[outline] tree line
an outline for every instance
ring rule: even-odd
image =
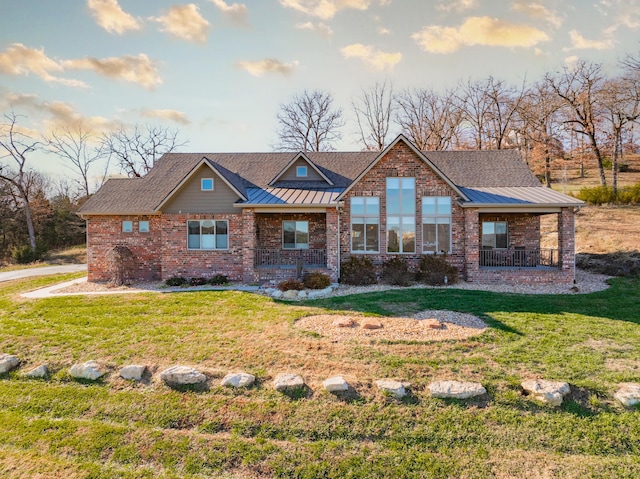
[[[377,83],[360,91],[350,102],[354,120],[353,129],[363,150],[380,151],[401,131],[422,150],[449,150],[518,148],[529,165],[551,186],[551,160],[558,158],[576,158],[583,168],[585,160],[597,165],[601,185],[608,185],[604,168],[611,167],[611,186],[615,197],[619,167],[624,154],[639,150],[633,128],[640,118],[640,58],[640,54],[621,59],[617,75],[606,75],[602,64],[579,61],[558,71],[547,73],[537,81],[512,84],[491,76],[484,79],[462,81],[443,92],[426,86],[395,91],[391,82]],[[80,121],[52,130],[41,137],[18,124],[24,117],[11,111],[4,114],[0,129],[0,261],[25,247],[35,258],[43,250],[77,244],[84,241],[84,223],[74,214],[88,196],[104,182],[111,168],[130,177],[143,177],[159,157],[188,143],[178,138],[178,130],[150,125],[120,126],[105,133],[98,133]],[[305,90],[279,106],[276,116],[277,140],[274,149],[282,151],[330,151],[342,137],[346,124],[344,112],[328,91]],[[54,182],[31,167],[30,160],[38,150],[60,157],[70,173],[69,180]]]

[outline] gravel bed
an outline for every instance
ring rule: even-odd
[[[374,318],[383,326],[379,329],[364,329],[362,326],[363,320],[372,318],[359,315],[338,315],[328,314],[303,317],[295,322],[295,327],[320,334],[325,338],[335,341],[345,341],[349,340],[358,341],[381,340],[412,341],[438,341],[456,339],[464,339],[481,334],[486,327],[485,323],[474,315],[444,310],[428,310],[417,313],[412,317],[378,317]],[[430,319],[436,319],[442,323],[442,329],[433,329],[429,327]],[[352,326],[346,327],[337,326],[336,322],[352,320]]]

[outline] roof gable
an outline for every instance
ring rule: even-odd
[[[469,200],[460,188],[455,184],[421,151],[409,140],[402,134],[401,134],[383,150],[379,153],[373,162],[369,164],[367,168],[361,172],[358,176],[345,190],[338,199],[339,201],[372,169],[401,141],[407,145],[427,166],[433,170],[435,174],[448,184],[459,196],[465,200]]]
[[[334,184],[309,158],[304,152],[300,152],[269,182],[269,186],[275,186],[278,181],[283,177],[288,176],[289,172],[293,169],[300,160],[305,163],[325,182],[330,186],[334,186]],[[294,181],[306,181],[308,178],[303,179]],[[290,182],[293,180],[289,180]]]

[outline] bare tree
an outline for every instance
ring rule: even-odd
[[[122,124],[119,129],[103,135],[101,148],[111,157],[115,157],[117,164],[121,171],[131,177],[140,177],[148,173],[154,164],[163,154],[171,152],[178,148],[187,144],[187,142],[178,141],[178,131],[163,127],[154,126],[147,124],[143,127],[135,125],[132,131],[127,130]]]
[[[561,154],[561,133],[560,129],[562,125],[559,116],[559,112],[562,107],[560,99],[549,87],[546,82],[538,82],[523,97],[518,106],[518,113],[521,119],[521,133],[527,143],[532,149],[535,156],[542,156],[544,167],[545,183],[547,187],[551,187],[551,153]]]
[[[612,178],[612,187],[614,198],[617,194],[617,183],[618,165],[619,159],[622,153],[622,136],[624,128],[630,123],[634,122],[640,118],[640,83],[636,77],[631,75],[628,75],[608,80],[600,93],[602,107],[611,130],[611,137],[613,141]]]
[[[316,90],[310,92],[306,90],[301,94],[294,96],[290,103],[280,105],[280,112],[276,115],[279,126],[277,134],[279,141],[275,149],[287,151],[325,151],[333,149],[333,143],[341,139],[341,134],[339,130],[344,124],[342,117],[342,109],[333,109],[333,99],[330,93],[324,91]]]
[[[447,91],[442,94],[437,93],[432,89],[417,89],[413,90],[404,90],[395,97],[398,105],[398,112],[396,120],[405,135],[414,142],[420,150],[448,150],[457,139],[460,130],[462,119],[462,111],[457,100],[457,95],[455,91]]]
[[[108,156],[108,152],[100,145],[100,139],[93,131],[84,129],[82,123],[82,121],[72,126],[67,125],[59,130],[53,131],[46,139],[48,150],[70,163],[70,168],[74,170],[79,174],[79,178],[74,180],[78,184],[83,195],[87,196],[90,194],[89,171],[92,165],[96,162]],[[104,175],[98,185],[99,187],[104,181]]]
[[[33,251],[36,252],[36,242],[34,225],[29,194],[29,188],[32,178],[31,172],[26,167],[28,155],[41,147],[41,143],[35,140],[18,128],[17,122],[18,116],[13,112],[3,114],[7,122],[0,125],[0,147],[4,150],[0,155],[0,181],[7,183],[15,190],[22,204],[26,221],[30,245]],[[13,163],[13,167],[9,166]]]
[[[601,185],[606,186],[606,180],[603,163],[603,156],[600,148],[598,123],[602,120],[602,113],[598,95],[603,86],[604,80],[601,64],[589,63],[581,61],[572,67],[565,67],[562,72],[553,75],[546,73],[545,80],[551,89],[562,101],[565,114],[564,121],[572,131],[584,136],[588,139],[598,166]]]
[[[394,107],[393,98],[393,84],[381,83],[376,82],[375,85],[367,90],[361,89],[361,95],[352,101],[352,107],[355,113],[358,126],[358,133],[365,150],[372,151],[381,151],[386,146]]]

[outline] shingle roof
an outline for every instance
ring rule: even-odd
[[[312,182],[303,183],[279,182],[272,187],[268,184],[299,154],[291,152],[279,153],[169,153],[164,155],[144,178],[126,179],[111,179],[78,210],[82,214],[141,214],[158,213],[158,207],[204,158],[230,184],[249,199],[245,204],[278,204],[287,205],[318,204],[332,204],[379,156],[379,152],[306,152],[306,157],[333,182],[333,186]],[[490,201],[501,204],[517,201],[553,201],[557,203],[560,199],[551,197],[548,189],[542,186],[515,150],[496,150],[492,151],[432,151],[423,153],[449,180],[473,202]],[[492,188],[510,188],[514,187],[532,189],[543,196],[536,200],[531,192],[523,193],[491,191]],[[557,193],[566,201],[570,197]]]

